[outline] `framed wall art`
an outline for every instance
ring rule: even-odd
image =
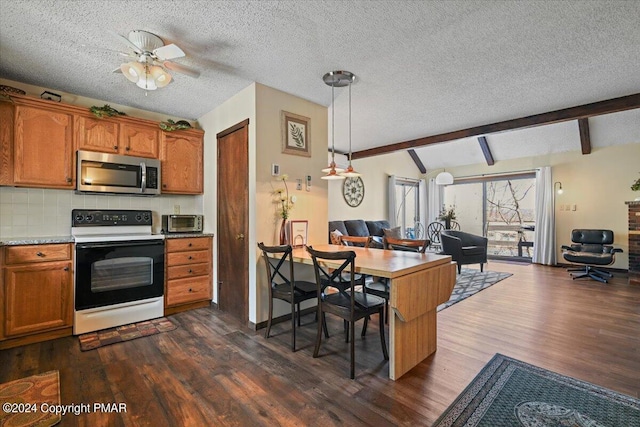
[[[289,243],[294,247],[301,247],[307,244],[308,224],[308,220],[290,220],[290,235]]]
[[[310,132],[310,118],[281,110],[282,144],[282,153],[311,157]]]

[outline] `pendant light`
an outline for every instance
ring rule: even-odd
[[[453,184],[454,180],[454,178],[452,174],[448,172],[444,171],[443,171],[436,176],[435,183],[438,185],[448,185]]]
[[[349,124],[348,122],[349,130],[349,153],[348,157],[349,163],[347,169],[343,172],[339,174],[343,176],[349,178],[358,177],[362,175],[355,171],[352,166],[352,152],[351,139],[352,141],[351,134],[351,88],[352,80],[349,84]],[[354,77],[355,80],[355,76]]]
[[[344,169],[336,168],[335,157],[335,96],[334,91],[335,87],[343,87],[351,84],[355,80],[355,75],[347,71],[334,71],[326,73],[323,77],[323,81],[328,85],[332,87],[332,138],[331,161],[328,167],[321,171],[327,174],[320,179],[331,180],[338,180],[345,179],[345,176],[339,175],[344,172]]]

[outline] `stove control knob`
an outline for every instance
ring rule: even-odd
[[[136,221],[140,222],[142,220],[142,216],[141,214],[137,214],[135,218],[136,220]]]
[[[148,222],[150,220],[150,216],[149,213],[145,213],[143,217],[146,222]]]
[[[82,214],[77,214],[75,217],[75,221],[77,222],[81,222],[85,219],[84,218]]]
[[[94,218],[92,214],[88,214],[86,217],[86,221],[88,222],[92,222]]]

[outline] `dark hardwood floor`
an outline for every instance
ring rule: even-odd
[[[312,314],[304,317],[296,353],[290,352],[289,322],[275,325],[269,340],[263,338],[263,331],[251,331],[226,314],[213,309],[198,309],[169,317],[180,326],[173,331],[81,353],[77,338],[72,337],[0,351],[0,383],[54,369],[60,370],[62,404],[125,402],[127,413],[64,415],[61,426],[155,426],[394,425],[431,425],[496,352],[633,396],[640,397],[640,286],[627,286],[625,277],[616,277],[607,286],[591,280],[572,281],[564,269],[530,265],[490,262],[488,270],[514,273],[511,277],[438,314],[438,351],[396,382],[388,380],[388,364],[383,360],[375,321],[370,322],[367,339],[356,338],[356,380],[349,380],[349,351],[341,333],[342,323],[329,319],[330,340],[323,340],[319,359],[312,358],[316,327]]]

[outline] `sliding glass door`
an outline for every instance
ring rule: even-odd
[[[488,254],[493,257],[518,258],[530,259],[533,252],[533,231],[535,227],[535,174],[530,173],[513,176],[496,177],[462,180],[446,187],[444,191],[444,207],[454,206],[458,222],[462,230],[474,234],[486,236],[489,241]]]

